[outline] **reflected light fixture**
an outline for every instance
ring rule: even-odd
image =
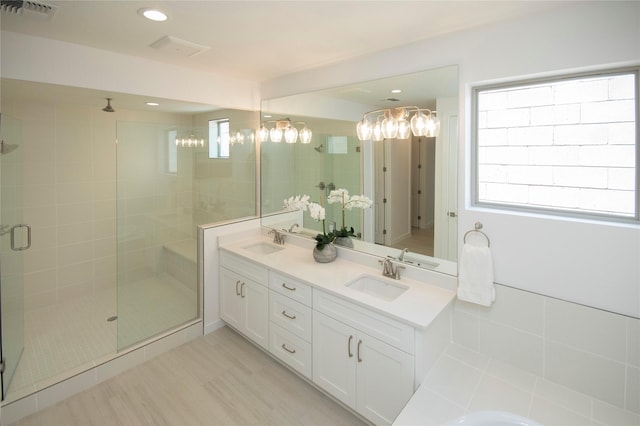
[[[286,143],[296,143],[299,139],[302,144],[308,144],[311,142],[312,132],[307,126],[305,122],[299,121],[293,122],[287,118],[286,119],[265,121],[256,133],[256,139],[262,142],[270,141],[274,143],[280,143],[284,139]],[[303,127],[299,131],[294,124],[301,124]],[[268,123],[274,123],[274,127],[270,129],[267,126]]]
[[[414,106],[406,106],[394,108],[370,111],[364,114],[362,120],[358,122],[356,130],[359,140],[368,140],[379,141],[384,138],[391,139],[407,139],[410,135],[419,136],[434,137],[439,136],[440,126],[440,121],[437,116],[437,112],[426,108],[421,108]]]
[[[186,148],[194,147],[192,148],[199,147],[204,147],[205,143],[205,139],[201,137],[196,136],[192,131],[190,134],[181,138],[175,138],[175,145],[179,147],[188,147]]]

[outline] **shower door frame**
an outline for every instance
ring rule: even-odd
[[[17,197],[22,191],[14,191],[10,198],[12,202],[10,206],[12,214],[10,219],[15,225],[3,227],[0,236],[5,241],[1,241],[3,247],[10,250],[1,250],[0,265],[0,322],[0,400],[4,400],[10,384],[24,350],[24,292],[22,263],[23,259],[22,252],[30,247],[30,227],[22,223],[22,199]],[[2,288],[10,284],[20,293],[16,299],[12,299],[11,309],[11,322],[2,320],[8,320],[6,310],[2,310],[2,306],[7,300],[7,294],[2,295]],[[0,150],[0,222],[8,219],[2,212],[6,210],[6,199],[4,207],[2,203],[4,188],[1,177],[7,168],[2,166],[3,154]],[[16,231],[24,227],[28,229],[27,244],[18,247],[15,243]],[[8,168],[12,178],[18,179],[16,186],[22,181],[22,161],[16,161],[17,168]],[[10,277],[6,276],[7,272],[6,265],[3,272],[3,261],[7,260],[5,253],[12,257],[9,270]],[[2,121],[8,117],[0,113],[0,138],[4,147],[4,136],[2,132],[7,126],[2,127]],[[7,334],[13,334],[17,338],[15,342],[6,341]],[[8,236],[11,240],[9,245],[5,240]],[[16,139],[15,143],[19,142],[18,134],[15,134]],[[12,327],[11,333],[7,333],[8,327]],[[11,346],[11,350],[7,350],[7,346]],[[9,362],[5,359],[9,355]],[[19,126],[19,121],[15,120]]]

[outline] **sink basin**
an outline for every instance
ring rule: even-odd
[[[386,279],[382,277],[376,277],[369,275],[364,275],[344,285],[355,290],[378,298],[387,301],[393,301],[408,289],[409,287],[390,279]]]
[[[262,242],[256,242],[243,247],[244,249],[256,254],[270,254],[284,249],[284,247],[273,244],[266,242],[260,241]]]

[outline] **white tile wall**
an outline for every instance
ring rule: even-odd
[[[439,425],[475,411],[490,410],[506,411],[532,419],[546,426],[583,426],[587,425],[636,426],[640,423],[640,413],[621,408],[511,365],[452,343],[447,349],[427,376],[421,386],[395,422],[395,426],[413,424],[417,418],[424,425]]]
[[[496,301],[491,308],[479,307],[465,302],[455,301],[452,325],[452,341],[494,360],[501,361],[539,378],[536,391],[542,400],[536,399],[531,408],[535,411],[551,411],[555,409],[545,397],[553,386],[555,395],[559,386],[576,395],[571,409],[575,412],[590,418],[590,413],[583,413],[585,401],[596,400],[604,407],[609,405],[627,414],[640,415],[640,320],[503,286],[496,285]],[[601,419],[601,424],[613,423]]]

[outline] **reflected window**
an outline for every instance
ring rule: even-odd
[[[209,158],[229,158],[230,138],[230,130],[229,119],[209,120]]]

